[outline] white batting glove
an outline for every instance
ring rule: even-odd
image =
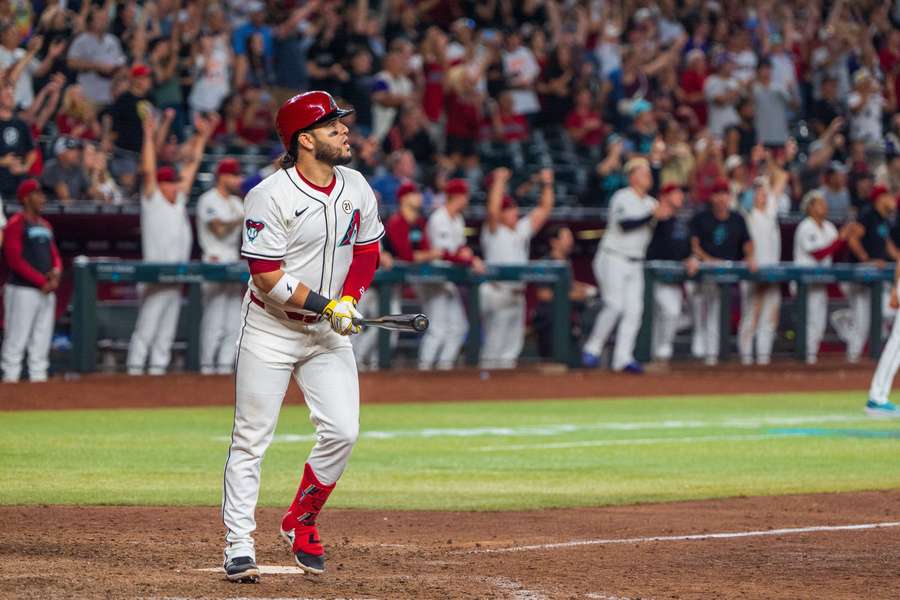
[[[330,302],[329,309],[331,310],[326,309],[325,316],[328,318],[333,330],[341,335],[350,335],[360,333],[360,326],[353,324],[353,318],[363,318],[362,314],[356,309],[355,300],[352,296],[344,296],[338,301],[332,300],[333,306]]]

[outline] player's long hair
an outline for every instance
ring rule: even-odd
[[[300,132],[298,131],[292,136],[288,150],[283,154],[279,160],[279,164],[281,168],[286,170],[295,166],[298,160],[299,150],[299,145],[298,140]]]

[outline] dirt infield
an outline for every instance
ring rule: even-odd
[[[392,371],[360,374],[362,403],[434,402],[514,399],[542,399],[616,397],[852,390],[865,393],[875,364],[865,361],[851,367],[840,361],[811,367],[792,361],[765,367],[745,367],[726,365],[714,368],[683,366],[664,373],[650,373],[641,377],[604,371],[553,371],[527,370],[483,372],[476,370],[442,372]],[[45,384],[8,384],[0,386],[0,410],[70,409],[79,408],[134,408],[180,406],[233,405],[234,385],[232,377],[181,374],[162,377],[129,377],[114,375],[92,375],[76,379],[56,378]],[[286,402],[300,402],[302,398],[296,386],[291,385]]]
[[[897,521],[900,491],[845,494],[742,499],[594,509],[492,513],[451,513],[336,510],[323,512],[320,526],[329,552],[328,573],[318,578],[294,574],[263,575],[260,585],[229,584],[215,568],[220,567],[222,528],[215,508],[124,508],[0,507],[5,532],[0,542],[0,598],[363,598],[398,599],[481,598],[529,600],[575,598],[899,598],[900,528],[791,532],[733,538],[649,541],[638,538],[799,528],[832,527]],[[259,512],[258,559],[263,566],[287,566],[293,564],[285,546],[275,538],[281,512],[269,508]],[[552,548],[525,548],[521,546],[565,543],[575,540],[595,543]],[[627,538],[630,543],[607,543]]]

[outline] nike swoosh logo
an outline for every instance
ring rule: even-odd
[[[306,208],[300,211],[295,210],[294,213],[296,218],[302,215],[309,207]]]

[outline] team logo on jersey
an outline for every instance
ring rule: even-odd
[[[346,214],[351,214],[352,210],[353,210],[352,203],[348,200],[344,200],[342,204],[342,208]]]
[[[727,238],[728,231],[726,226],[722,225],[717,225],[713,232],[713,242],[716,246],[720,246],[724,244]]]
[[[265,224],[260,221],[255,221],[248,218],[245,222],[245,227],[248,239],[251,243],[255,241],[260,232],[265,228]]]
[[[351,244],[359,231],[360,223],[360,211],[357,209],[352,212],[351,218],[346,231],[339,244],[339,246],[346,246]]]

